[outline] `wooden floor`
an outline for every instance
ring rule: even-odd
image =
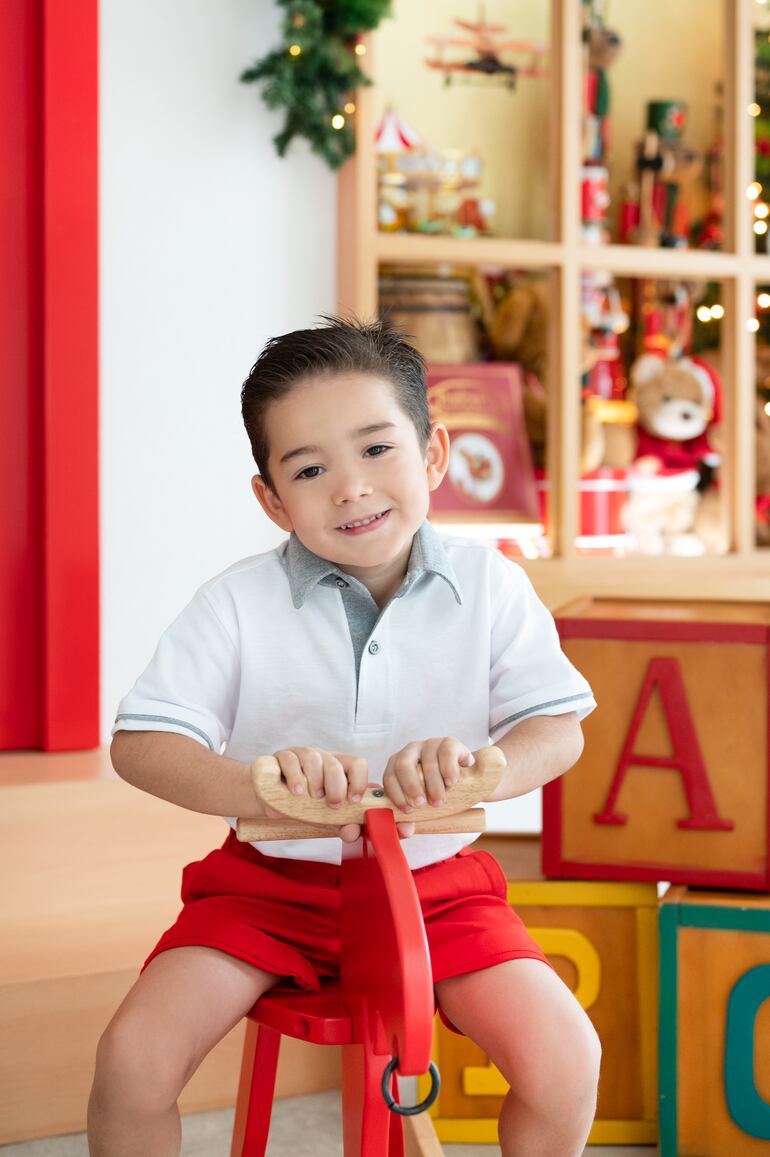
[[[105,750],[62,755],[0,754],[0,880],[0,925],[3,931],[0,974],[0,1144],[83,1130],[97,1038],[134,980],[145,957],[178,912],[181,867],[222,843],[228,829],[221,819],[189,812],[132,788],[113,774]],[[212,1052],[184,1092],[183,1112],[220,1108],[234,1103],[243,1029],[239,1026]],[[335,1087],[340,1079],[337,1050],[286,1041],[282,1054],[277,1095],[291,1095]]]

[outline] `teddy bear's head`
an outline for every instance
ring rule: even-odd
[[[715,401],[713,381],[706,369],[689,358],[666,359],[653,355],[643,355],[635,362],[631,372],[631,388],[630,395],[638,410],[638,424],[650,434],[662,439],[677,441],[687,441],[697,437],[704,432],[713,418]]]

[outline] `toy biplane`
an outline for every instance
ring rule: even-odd
[[[445,84],[450,85],[455,75],[472,79],[479,76],[499,78],[510,90],[515,90],[518,77],[544,77],[548,74],[545,66],[547,50],[545,45],[522,41],[502,39],[507,30],[504,26],[487,23],[484,18],[484,5],[479,5],[479,21],[454,20],[454,24],[469,35],[463,37],[433,36],[427,38],[429,43],[435,46],[435,58],[424,60],[428,67],[444,73]],[[470,49],[473,55],[464,54],[460,59],[449,59],[444,55],[447,49]],[[509,61],[503,54],[520,54],[527,58],[525,63]]]

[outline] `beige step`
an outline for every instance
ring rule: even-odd
[[[189,812],[136,790],[110,774],[105,753],[82,753],[79,757],[0,756],[0,779],[34,780],[34,760],[48,762],[42,772],[49,782],[20,782],[0,788],[0,929],[0,1144],[83,1130],[96,1042],[110,1016],[135,979],[143,960],[178,912],[181,868],[222,843],[228,829],[221,819]],[[185,1091],[180,1107],[187,1112],[229,1106],[235,1100],[243,1027],[239,1026],[210,1054]],[[339,1084],[338,1050],[284,1040],[275,1095],[286,1096],[331,1088]],[[61,780],[60,775],[80,775],[84,778]]]

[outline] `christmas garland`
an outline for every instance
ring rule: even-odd
[[[278,155],[283,156],[294,136],[305,136],[314,151],[322,157],[332,169],[338,168],[355,150],[354,114],[355,110],[353,96],[355,88],[372,83],[358,65],[365,52],[360,35],[375,28],[391,9],[389,0],[277,0],[285,13],[283,23],[283,44],[240,74],[241,82],[263,82],[262,96],[269,109],[286,108],[284,127],[273,139]]]

